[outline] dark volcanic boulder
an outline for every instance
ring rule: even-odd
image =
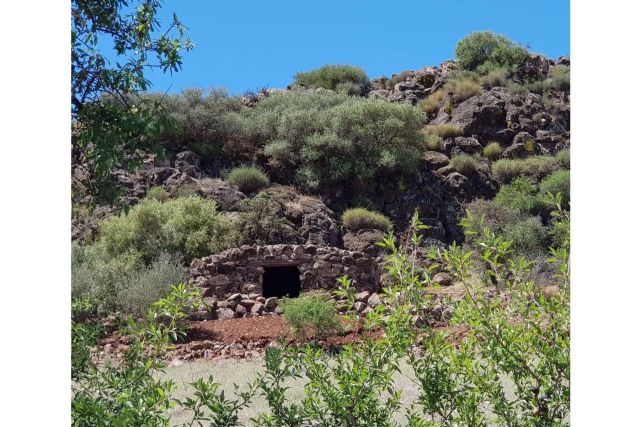
[[[363,252],[373,257],[377,257],[384,253],[384,249],[376,245],[376,243],[382,241],[386,236],[385,232],[375,229],[364,229],[356,231],[349,231],[343,235],[344,248],[352,251]]]
[[[472,97],[455,107],[451,115],[450,123],[459,126],[465,135],[476,135],[485,140],[493,139],[497,131],[507,127],[506,118],[506,104],[512,96],[503,88],[494,88],[490,91],[486,92],[479,96]],[[430,124],[441,124],[447,121],[445,116],[440,116],[435,120]]]

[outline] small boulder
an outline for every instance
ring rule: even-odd
[[[219,308],[217,309],[216,310],[216,318],[218,319],[225,320],[232,319],[236,316],[234,310],[227,308]]]
[[[433,276],[432,281],[434,283],[441,286],[448,286],[452,284],[452,282],[453,278],[452,278],[451,274],[450,274],[446,272],[439,272]]]

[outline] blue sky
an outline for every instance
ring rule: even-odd
[[[286,87],[296,72],[308,70],[326,64],[348,64],[360,66],[373,78],[427,65],[438,65],[444,60],[453,58],[457,40],[474,31],[488,30],[503,34],[515,41],[528,44],[532,51],[542,53],[552,58],[569,54],[569,0],[563,0],[413,0],[401,2],[350,0],[294,1],[284,0],[262,1],[230,0],[226,1],[184,0],[166,0],[160,16],[161,23],[169,23],[172,12],[176,12],[181,21],[189,28],[188,35],[195,44],[194,50],[185,54],[182,71],[172,74],[148,73],[154,91],[178,92],[187,87],[225,87],[232,93],[241,93],[267,85],[273,88]]]

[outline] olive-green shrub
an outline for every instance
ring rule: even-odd
[[[477,235],[481,235],[483,227],[487,227],[492,231],[496,233],[502,233],[505,226],[513,224],[526,218],[518,209],[502,205],[490,200],[481,199],[477,199],[466,204],[465,209],[468,221],[464,224]]]
[[[499,68],[514,71],[528,57],[528,50],[524,47],[510,40],[503,36],[487,31],[481,32],[474,32],[460,40],[457,44],[455,50],[456,62],[464,69],[478,72],[481,74],[486,74],[491,71]]]
[[[377,212],[370,211],[364,208],[352,208],[345,211],[342,216],[342,222],[344,227],[349,230],[354,231],[362,229],[378,229],[385,232],[391,231],[393,225],[387,217]]]
[[[570,168],[570,149],[566,148],[561,150],[557,152],[555,156],[557,160],[561,163],[562,166],[566,168]]]
[[[230,223],[219,213],[215,202],[194,196],[190,196],[169,200],[163,203],[153,199],[144,199],[136,205],[126,214],[106,220],[100,227],[98,243],[108,256],[115,257],[125,253],[130,253],[138,257],[147,264],[158,258],[161,253],[178,254],[185,262],[189,262],[194,258],[211,254],[226,248],[233,243],[230,240]]]
[[[161,202],[163,202],[169,199],[170,197],[169,193],[161,186],[156,186],[151,188],[147,191],[146,196],[148,198],[157,200]]]
[[[503,232],[504,238],[512,242],[513,249],[520,254],[544,253],[548,247],[550,240],[549,230],[541,223],[540,217],[536,216],[527,217],[517,222],[505,225]]]
[[[562,205],[563,209],[568,209],[570,201],[570,170],[559,170],[546,177],[540,182],[539,189],[540,197],[544,197],[547,193],[551,193],[553,195],[560,194],[562,198]]]
[[[351,189],[358,185],[372,185],[386,173],[409,172],[415,170],[419,161],[422,138],[419,132],[424,120],[422,113],[416,108],[405,104],[392,103],[379,99],[353,97],[328,91],[307,93],[298,91],[292,92],[273,94],[257,103],[256,107],[245,112],[243,120],[246,137],[264,143],[264,154],[268,160],[270,175],[281,181],[297,183],[306,188],[333,187]]]
[[[491,168],[494,176],[502,183],[507,183],[517,177],[522,176],[528,177],[538,181],[553,172],[560,169],[562,165],[557,159],[551,156],[534,156],[523,159],[500,159],[493,163]]]
[[[311,293],[295,298],[285,298],[282,304],[284,318],[289,325],[293,333],[300,338],[305,338],[309,336],[310,331],[315,338],[325,338],[332,333],[339,331],[343,329],[342,325],[338,319],[337,311],[335,306],[326,294],[322,293]]]
[[[270,185],[270,181],[268,177],[260,168],[253,166],[243,166],[232,169],[229,173],[227,177],[228,182],[239,187],[238,188],[245,193],[253,193],[269,186]]]
[[[538,214],[544,206],[538,195],[536,187],[527,179],[523,177],[515,178],[511,183],[502,186],[494,198],[494,202],[500,205],[516,209],[523,213]]]
[[[294,80],[294,84],[311,88],[320,88],[338,90],[342,87],[343,91],[349,85],[354,88],[357,88],[358,92],[352,94],[359,94],[363,92],[369,84],[369,80],[364,70],[359,67],[344,65],[325,65],[321,67],[307,72],[300,72],[295,75]]]
[[[261,192],[254,198],[245,200],[241,203],[239,208],[240,212],[237,219],[233,221],[233,226],[236,231],[239,244],[260,245],[286,243],[303,243],[299,239],[294,225],[285,216],[284,210],[282,205],[274,195],[265,192]]]

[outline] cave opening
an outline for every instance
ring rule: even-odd
[[[287,266],[263,266],[264,270],[262,284],[263,297],[267,298],[272,297],[276,297],[281,298],[285,296],[292,297],[299,297],[301,289],[300,273],[296,265],[289,265]]]

